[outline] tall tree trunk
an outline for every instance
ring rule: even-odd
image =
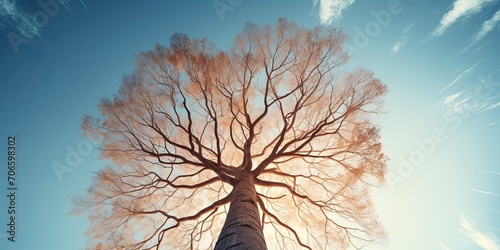
[[[263,250],[267,249],[259,217],[259,212],[256,200],[256,193],[254,183],[253,175],[250,172],[241,178],[239,182],[235,187],[233,191],[233,196],[227,217],[216,244],[215,246],[215,250],[240,249]]]

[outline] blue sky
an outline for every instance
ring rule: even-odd
[[[0,0],[0,139],[1,147],[0,194],[0,249],[84,249],[87,218],[66,215],[71,209],[71,196],[85,193],[95,172],[107,164],[99,159],[98,152],[81,133],[80,125],[83,114],[98,115],[96,105],[101,97],[110,97],[117,92],[123,75],[133,71],[134,54],[153,48],[156,42],[166,45],[174,32],[182,32],[194,37],[206,37],[223,49],[227,49],[247,21],[259,24],[273,24],[280,17],[286,17],[304,26],[331,25],[340,27],[352,37],[346,46],[351,54],[350,65],[370,68],[388,87],[384,114],[377,119],[382,132],[383,151],[390,157],[388,179],[384,187],[372,190],[379,216],[389,236],[381,245],[371,245],[366,249],[500,249],[500,157],[498,144],[500,137],[500,0],[440,0],[436,1],[384,0],[380,1],[356,0],[264,1],[233,0],[187,1],[72,1],[68,0],[28,1]],[[10,134],[17,137],[17,163],[16,244],[6,240],[8,217],[6,169],[7,138]],[[68,171],[57,174],[53,166],[63,167]]]

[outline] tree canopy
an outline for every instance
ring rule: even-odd
[[[379,130],[371,118],[379,113],[386,87],[371,71],[361,68],[349,72],[345,65],[349,58],[343,46],[348,37],[338,29],[321,26],[309,29],[280,18],[276,24],[259,26],[249,23],[235,38],[231,49],[220,50],[206,39],[193,39],[184,34],[173,34],[169,46],[156,45],[154,49],[140,53],[136,58],[136,70],[125,77],[117,95],[111,99],[103,98],[98,106],[101,113],[99,117],[84,116],[82,126],[86,135],[100,138],[102,157],[113,163],[97,173],[94,182],[85,196],[75,198],[75,213],[89,214],[90,223],[88,249],[202,249],[213,248],[224,222],[232,196],[231,192],[244,173],[253,175],[264,235],[269,249],[344,249],[351,246],[359,248],[382,236],[384,232],[376,218],[369,194],[369,187],[383,183],[386,167],[379,140]]]

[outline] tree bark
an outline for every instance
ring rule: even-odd
[[[256,200],[256,193],[253,176],[250,172],[243,176],[233,190],[233,196],[227,217],[216,244],[215,246],[215,250],[240,249],[263,250],[267,249],[259,217],[259,212]]]

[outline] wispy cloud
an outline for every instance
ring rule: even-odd
[[[468,17],[479,12],[488,4],[497,0],[456,0],[453,4],[450,10],[442,16],[440,22],[433,32],[429,34],[428,38],[431,39],[435,37],[441,36],[448,28],[450,26],[454,23],[461,18]]]
[[[321,23],[328,25],[332,23],[333,21],[341,19],[343,11],[345,10],[355,2],[355,0],[313,0],[313,10],[319,5],[319,9],[318,14],[320,18]]]
[[[500,175],[500,172],[490,171],[478,171],[479,174],[493,174]]]
[[[70,10],[69,2],[72,0],[58,0],[56,1],[60,3],[58,4],[61,4],[67,11],[71,13],[71,8]]]
[[[476,228],[473,222],[469,221],[464,215],[460,219],[460,225],[462,230],[462,233],[472,240],[476,245],[485,250],[500,250],[500,245],[497,238],[493,234],[489,232],[482,232]]]
[[[41,33],[43,27],[37,21],[34,15],[37,12],[31,13],[27,12],[26,10],[17,4],[18,0],[0,0],[0,28],[5,30],[9,29],[13,30],[29,40],[37,36],[40,37]],[[69,4],[71,0],[57,0],[56,3],[63,7],[69,12],[71,12]],[[88,10],[83,0],[80,0],[81,4]]]
[[[500,85],[498,82],[493,82],[491,74],[487,77],[483,78],[480,77],[478,82],[461,91],[450,94],[438,101],[437,105],[443,105],[448,115],[463,114],[486,111],[499,108],[500,106],[500,96],[498,93]]]
[[[480,41],[497,26],[500,22],[500,10],[498,10],[493,16],[492,18],[484,22],[479,30],[471,39],[468,45],[463,49],[462,53],[466,51],[475,45]]]
[[[480,61],[478,62],[472,66],[464,70],[460,73],[459,73],[455,79],[446,86],[439,91],[441,92],[446,89],[452,86],[459,81],[465,77],[469,76],[478,65],[479,65]]]
[[[500,197],[499,195],[493,192],[481,190],[475,189],[470,189],[474,192],[486,195],[492,195],[490,196]]]
[[[451,103],[463,93],[461,92],[456,93],[448,96],[448,98],[447,96],[443,102],[444,105],[447,105]]]
[[[86,5],[83,0],[80,0],[80,2],[87,11],[88,11],[88,9]]]
[[[2,21],[6,24],[5,26],[9,25],[23,36],[30,39],[36,36],[40,36],[41,27],[40,26],[32,15],[26,12],[17,5],[17,1],[13,0],[0,0],[0,17]]]
[[[500,10],[496,12],[492,18],[488,20],[483,23],[480,29],[473,38],[474,41],[479,41],[491,31],[492,31],[500,20]]]
[[[475,95],[470,93],[466,93],[463,98],[456,98],[452,101],[447,104],[442,103],[446,106],[448,115],[460,114],[464,114],[474,112],[480,112],[488,110],[491,102],[495,97],[490,97],[484,100],[478,99]],[[480,90],[483,91],[485,90]]]
[[[403,33],[396,43],[395,43],[391,49],[391,53],[394,54],[399,52],[401,48],[403,48],[406,44],[408,41],[408,37],[411,30],[411,29],[414,25],[415,24],[411,23],[404,28]]]
[[[446,250],[452,250],[450,248],[446,246],[443,242],[439,241],[441,242],[437,242],[437,244],[441,249]]]
[[[492,104],[488,106],[485,110],[486,112],[486,110],[490,110],[496,108],[500,106],[500,102],[499,102]]]

